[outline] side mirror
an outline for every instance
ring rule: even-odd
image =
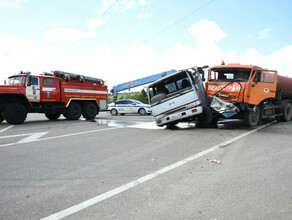
[[[133,102],[132,105],[137,105],[137,104]]]
[[[28,76],[27,79],[27,86],[31,86],[32,83],[31,76]]]

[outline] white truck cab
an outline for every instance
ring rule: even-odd
[[[206,97],[202,79],[200,75],[204,73],[203,69],[199,67],[194,67],[194,68],[178,71],[168,76],[156,81],[148,86],[144,91],[147,95],[150,104],[152,109],[152,114],[155,118],[156,126],[170,125],[174,125],[182,121],[201,121],[201,123],[207,119],[203,116],[206,108],[207,108],[206,101]],[[209,122],[212,118],[212,114],[207,117]]]

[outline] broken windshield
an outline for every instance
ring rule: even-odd
[[[185,91],[191,88],[191,84],[188,76],[186,71],[182,71],[181,73],[173,75],[173,76],[165,78],[165,79],[158,82],[149,87],[149,92],[150,100],[151,104],[155,104],[160,102],[164,99],[180,93],[180,91]]]
[[[251,73],[251,69],[243,68],[220,68],[216,69],[212,69],[211,72],[210,76],[209,81],[228,82],[248,82]]]

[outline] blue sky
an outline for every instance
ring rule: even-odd
[[[259,0],[255,1],[249,0],[130,0],[6,0],[0,0],[0,57],[1,62],[0,78],[6,77],[21,70],[39,73],[43,71],[62,70],[91,75],[107,80],[110,86],[115,84],[171,69],[180,69],[197,65],[217,65],[222,61],[258,65],[268,68],[278,70],[281,75],[292,75],[292,28],[292,0]]]

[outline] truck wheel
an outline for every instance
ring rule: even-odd
[[[63,115],[69,120],[78,120],[80,118],[81,114],[81,107],[78,103],[74,102],[72,102],[69,106],[68,108],[67,106],[66,113]]]
[[[82,113],[83,117],[87,119],[88,120],[94,119],[96,116],[98,111],[97,107],[94,103],[90,102],[86,102],[83,106]]]
[[[207,108],[204,108],[203,112],[200,116],[198,122],[196,123],[196,127],[199,128],[203,128],[210,127],[210,126],[212,122],[213,117],[212,115],[212,111],[209,107],[205,107]]]
[[[45,113],[45,116],[50,120],[57,120],[60,116],[61,115],[57,113],[55,114],[51,114]]]
[[[116,116],[118,113],[119,112],[115,109],[113,109],[110,111],[111,115]]]
[[[4,113],[2,112],[0,112],[0,123],[2,123],[3,122],[5,118],[4,117]]]
[[[27,115],[27,111],[24,105],[19,103],[12,103],[8,105],[7,105],[6,109],[5,107],[4,115],[7,122],[7,123],[16,125],[18,124],[22,124],[26,119]]]
[[[260,115],[260,110],[258,106],[255,106],[253,111],[248,111],[247,109],[244,113],[244,122],[246,126],[250,127],[254,127],[258,125],[260,120],[261,114]]]
[[[290,120],[291,120],[292,116],[292,107],[291,103],[287,102],[283,102],[283,114],[280,118],[280,120],[286,122]]]
[[[146,116],[146,110],[144,108],[140,108],[138,112],[139,114],[144,116],[145,114]]]

